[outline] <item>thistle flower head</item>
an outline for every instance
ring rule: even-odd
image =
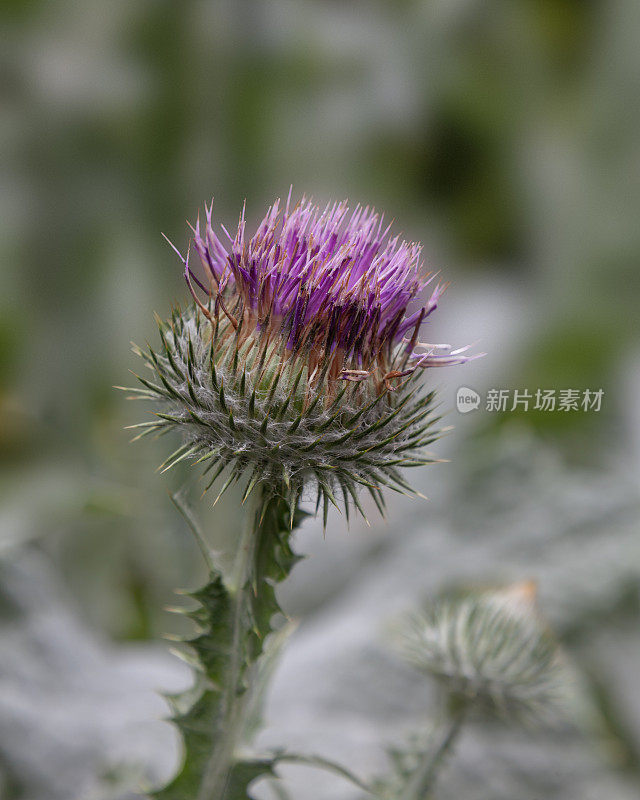
[[[463,354],[466,348],[451,352],[447,346],[419,343],[419,329],[436,307],[445,286],[435,285],[425,305],[408,313],[409,304],[434,278],[422,271],[420,245],[389,236],[391,227],[373,209],[358,206],[350,216],[346,202],[326,206],[323,211],[305,198],[292,209],[290,197],[282,213],[279,199],[270,208],[251,239],[247,237],[244,209],[234,238],[225,232],[229,244],[225,246],[212,227],[212,205],[206,209],[206,223],[202,231],[199,220],[194,230],[194,244],[205,273],[204,285],[195,275],[185,258],[185,275],[195,300],[206,315],[210,313],[198,296],[195,285],[226,312],[226,297],[231,295],[249,335],[261,334],[285,343],[285,358],[305,354],[312,373],[326,371],[330,385],[337,380],[366,381],[379,393],[383,382],[391,390],[397,381],[419,368],[462,363],[470,358]],[[399,360],[393,357],[398,342],[403,345]],[[234,327],[240,323],[236,316],[226,315]],[[402,361],[402,369],[392,369]]]
[[[534,583],[527,581],[498,590],[469,592],[459,596],[444,597],[423,614],[413,616],[408,622],[402,648],[407,659],[417,668],[434,676],[444,683],[448,690],[503,716],[529,721],[551,719],[560,709],[565,673],[557,643],[538,613],[535,603],[536,588]]]
[[[315,485],[326,510],[340,488],[348,510],[350,500],[358,509],[357,486],[365,484],[382,510],[382,486],[408,489],[397,468],[431,462],[420,450],[435,438],[434,422],[428,414],[434,395],[422,393],[415,376],[425,368],[463,363],[470,358],[463,349],[420,343],[420,330],[436,307],[445,286],[435,285],[423,306],[409,306],[434,279],[422,271],[420,246],[402,241],[373,209],[358,206],[351,215],[345,202],[321,209],[304,199],[293,207],[289,197],[283,209],[276,200],[252,236],[248,236],[244,209],[234,237],[221,225],[220,235],[214,231],[212,204],[193,229],[193,245],[202,266],[196,271],[190,250],[181,258],[193,302],[186,311],[175,310],[169,323],[159,322],[162,348],[142,353],[156,380],[145,380],[138,396],[159,401],[163,406],[152,423],[146,423],[141,435],[171,427],[182,429],[185,441],[165,466],[187,457],[209,462],[214,481],[227,465],[233,467],[223,489],[251,468],[247,491],[266,481],[295,500],[309,482]]]

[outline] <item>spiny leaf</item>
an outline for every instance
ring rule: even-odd
[[[275,757],[245,758],[239,755],[239,750],[259,719],[260,692],[246,691],[254,683],[265,649],[265,642],[272,629],[272,620],[279,610],[273,584],[285,577],[298,559],[290,548],[288,522],[291,515],[297,523],[302,516],[288,502],[263,489],[255,514],[261,521],[244,545],[239,544],[239,556],[244,564],[239,585],[231,589],[213,560],[209,560],[210,571],[208,583],[188,595],[197,605],[185,613],[198,625],[198,632],[187,641],[188,652],[184,658],[195,667],[196,683],[186,692],[167,698],[173,710],[173,720],[183,737],[185,757],[178,774],[168,785],[152,794],[154,800],[194,800],[200,796],[220,800],[248,800],[250,785],[257,779],[274,775]],[[195,534],[197,526],[185,505],[177,499],[176,503]]]

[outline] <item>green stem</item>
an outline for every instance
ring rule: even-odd
[[[278,763],[287,763],[300,764],[321,769],[332,772],[344,778],[349,781],[360,789],[372,795],[374,794],[373,790],[363,781],[357,776],[349,770],[341,765],[329,759],[317,756],[308,756],[300,754],[289,753],[285,753],[278,756]]]
[[[183,495],[183,491],[169,495],[171,501],[176,508],[186,521],[194,537],[210,573],[216,571],[216,566],[213,559],[211,550],[203,537],[198,524],[189,505],[185,500]]]
[[[432,790],[445,757],[450,751],[458,738],[467,714],[467,705],[461,705],[451,716],[440,741],[436,748],[427,752],[423,761],[412,775],[399,800],[425,800]]]
[[[196,608],[185,612],[197,625],[196,635],[186,640],[198,662],[195,686],[183,694],[168,698],[173,702],[174,720],[184,739],[185,758],[181,769],[172,781],[153,795],[158,800],[237,800],[246,794],[245,787],[255,778],[269,773],[273,759],[238,759],[238,752],[247,735],[247,716],[252,703],[256,704],[259,669],[266,639],[272,631],[271,622],[279,610],[275,594],[275,584],[288,576],[297,559],[290,546],[291,520],[295,528],[305,514],[296,510],[293,516],[284,488],[265,485],[254,487],[232,567],[226,575],[220,569],[186,504],[179,498],[174,498],[175,505],[184,515],[202,550],[209,568],[209,579],[206,585],[188,595],[196,602]]]
[[[245,704],[246,691],[242,692],[243,666],[245,655],[242,639],[247,633],[245,622],[249,617],[250,600],[248,596],[254,575],[254,555],[258,538],[266,533],[259,525],[266,501],[262,490],[256,490],[251,499],[247,516],[240,540],[228,588],[233,604],[229,670],[222,697],[222,719],[221,728],[224,734],[222,740],[213,750],[197,796],[197,800],[216,800],[220,796],[219,787],[225,783],[233,761],[234,750],[237,742]]]

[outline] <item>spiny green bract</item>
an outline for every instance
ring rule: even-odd
[[[371,382],[336,381],[327,368],[309,373],[309,360],[302,354],[290,354],[283,339],[243,332],[243,325],[232,326],[224,315],[210,323],[198,308],[192,307],[183,312],[175,309],[169,322],[158,320],[161,347],[144,351],[136,349],[153,373],[152,381],[139,376],[144,388],[133,390],[136,396],[156,402],[155,420],[139,424],[139,437],[173,428],[182,432],[184,442],[162,465],[165,470],[185,459],[205,464],[208,490],[227,467],[231,467],[220,494],[245,473],[249,474],[245,497],[258,484],[284,487],[292,509],[306,487],[316,487],[318,503],[324,503],[325,521],[329,503],[337,505],[336,494],[342,494],[347,513],[351,502],[359,511],[358,488],[365,485],[383,512],[383,486],[402,492],[411,490],[398,469],[433,462],[421,449],[436,439],[435,419],[429,416],[434,393],[424,393],[413,374],[394,391],[390,385],[372,387]],[[403,355],[397,354],[397,367],[401,367]]]

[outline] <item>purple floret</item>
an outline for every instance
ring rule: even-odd
[[[466,348],[453,351],[446,346],[418,343],[419,328],[435,309],[445,286],[436,284],[424,306],[408,313],[409,305],[436,277],[424,273],[421,262],[421,246],[390,235],[390,225],[384,227],[384,219],[371,208],[359,206],[350,214],[346,202],[328,204],[323,210],[305,198],[292,207],[290,194],[282,211],[279,199],[270,208],[251,239],[247,238],[244,208],[234,238],[223,227],[228,243],[224,244],[212,228],[213,203],[206,210],[204,231],[198,219],[193,242],[206,274],[204,281],[198,280],[185,258],[185,274],[191,291],[202,310],[208,310],[194,291],[194,282],[236,326],[238,321],[226,307],[239,308],[248,327],[282,336],[288,351],[296,354],[306,350],[313,368],[330,357],[333,379],[362,380],[375,371],[387,386],[396,346],[404,341],[403,370],[393,370],[394,379],[411,373],[417,368],[464,363],[472,357],[463,354]]]

